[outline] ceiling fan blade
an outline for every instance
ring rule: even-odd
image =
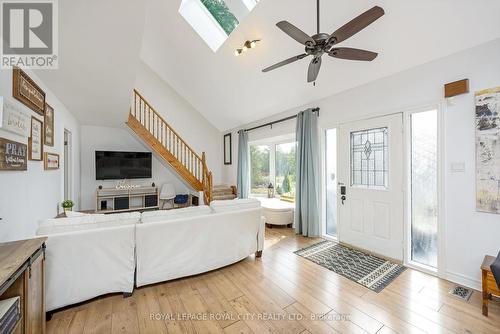
[[[349,38],[368,26],[369,25],[385,14],[384,10],[378,6],[374,6],[374,7],[365,12],[344,25],[338,29],[330,35],[330,40],[333,40],[334,44],[339,43]]]
[[[277,63],[262,70],[262,72],[267,72],[275,69],[280,67],[291,63],[304,58],[308,55],[306,54],[301,54],[287,59]]]
[[[308,74],[307,78],[308,82],[312,82],[316,81],[318,75],[321,67],[321,61],[322,63],[321,57],[317,57],[319,58],[313,58],[310,63],[309,66],[308,70]]]
[[[308,35],[304,32],[292,24],[287,21],[280,21],[275,25],[288,35],[300,43],[304,45],[308,44],[315,45],[316,45],[316,43],[313,38]]]
[[[371,61],[376,58],[378,54],[370,51],[352,48],[343,47],[341,48],[334,48],[330,50],[329,55],[336,58],[351,60],[366,61]]]

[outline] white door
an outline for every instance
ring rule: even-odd
[[[403,121],[402,114],[381,117],[348,123],[340,126],[338,141],[339,187],[338,191],[339,221],[339,241],[392,259],[402,260],[404,251],[403,242],[404,227],[403,198]]]

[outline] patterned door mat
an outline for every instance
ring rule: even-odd
[[[330,241],[323,241],[321,242],[294,252],[294,253],[364,286],[378,293],[386,287],[406,269],[404,266],[380,258]]]

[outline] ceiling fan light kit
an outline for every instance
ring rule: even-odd
[[[276,24],[277,27],[305,47],[305,53],[292,57],[261,70],[267,72],[299,60],[309,56],[313,57],[308,67],[307,78],[307,82],[315,82],[318,76],[321,66],[323,54],[327,54],[332,57],[346,60],[367,61],[372,61],[377,57],[377,53],[370,51],[345,47],[336,47],[337,44],[346,40],[365,28],[385,14],[384,10],[380,6],[375,6],[358,16],[341,27],[331,34],[323,33],[320,32],[320,1],[317,0],[317,34],[310,36],[292,24],[287,21],[281,21]]]
[[[252,49],[256,47],[258,42],[261,40],[253,40],[251,41],[247,40],[243,45],[242,47],[235,50],[234,54],[235,56],[239,56],[241,53],[246,52],[250,49]]]

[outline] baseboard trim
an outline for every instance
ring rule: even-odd
[[[447,280],[452,282],[463,286],[469,288],[471,288],[478,291],[482,291],[482,284],[480,280],[477,280],[463,275],[447,271],[445,275]]]

